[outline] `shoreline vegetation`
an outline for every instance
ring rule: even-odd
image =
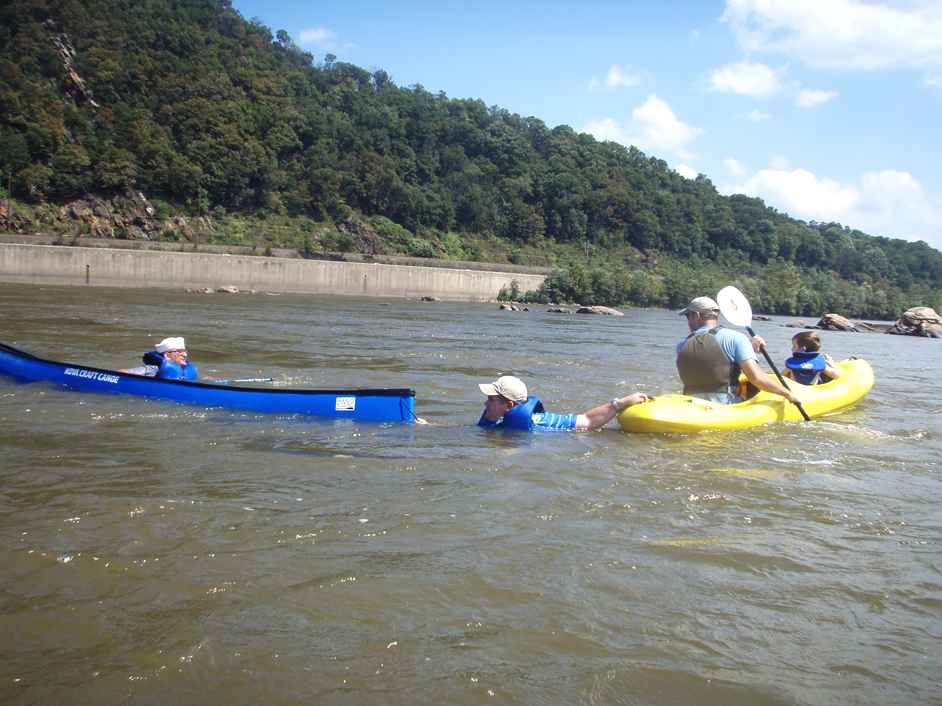
[[[558,274],[550,270],[494,263],[425,260],[391,256],[366,257],[348,253],[323,253],[304,258],[295,250],[282,250],[276,255],[242,247],[204,245],[200,250],[177,243],[78,238],[64,240],[61,236],[0,234],[0,281],[17,281],[74,286],[84,285],[181,289],[190,294],[259,294],[294,293],[400,297],[413,300],[437,301],[441,299],[499,303],[502,310],[530,311],[527,303],[545,304],[547,313],[624,315],[615,308],[586,302],[555,302],[546,298],[547,285]],[[942,322],[932,309],[915,308],[903,313],[896,322],[852,320],[827,312],[814,322],[799,320],[779,323],[787,327],[839,331],[892,333],[942,338]],[[164,254],[193,257],[195,268],[186,268],[166,261]],[[271,269],[272,258],[308,268],[287,272],[282,268]],[[76,257],[49,257],[46,248],[30,249],[36,246],[52,246],[51,250],[70,253]],[[529,292],[521,289],[520,282],[542,282],[542,286]],[[28,246],[9,257],[4,246]],[[362,269],[377,265],[388,266],[386,273]],[[440,278],[431,273],[454,269],[455,274]],[[141,274],[150,266],[154,277]],[[113,253],[120,253],[124,260],[116,262]],[[755,318],[769,320],[767,315],[757,314]],[[93,257],[97,250],[103,259]],[[258,257],[257,267],[250,263]],[[168,277],[167,269],[176,273]]]
[[[540,289],[504,293],[523,300],[678,308],[694,297],[733,283],[763,312],[810,317],[833,311],[847,317],[894,319],[914,306],[942,309],[942,254],[927,244],[871,235],[834,223],[802,222],[765,205],[762,199],[720,194],[705,174],[690,180],[636,148],[605,141],[473,99],[454,99],[419,86],[399,87],[383,69],[368,71],[327,54],[317,57],[296,46],[288,33],[242,17],[227,0],[184,3],[159,0],[142,4],[103,0],[61,4],[14,0],[0,6],[0,224],[0,230],[16,234],[51,233],[67,245],[89,237],[124,242],[170,243],[182,250],[240,246],[271,257],[293,249],[303,258],[414,258],[421,263],[472,262],[552,269]]]

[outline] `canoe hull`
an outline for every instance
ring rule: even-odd
[[[294,390],[281,388],[269,389],[241,387],[208,383],[160,379],[126,374],[115,371],[40,359],[16,348],[0,343],[0,373],[23,382],[47,382],[80,392],[111,394],[125,394],[206,407],[215,407],[270,414],[303,415],[333,418],[344,418],[374,422],[414,422],[414,390],[406,389]]]
[[[630,407],[619,414],[618,421],[624,431],[635,432],[673,432],[690,433],[708,430],[730,430],[743,429],[779,421],[801,421],[802,417],[796,406],[776,395],[760,391],[756,396],[739,404],[725,405],[679,394],[660,395],[650,402]],[[808,415],[812,418],[834,413],[853,405],[865,397],[875,383],[871,366],[863,359],[848,359],[838,364],[843,373],[841,377],[822,385],[810,386],[799,386],[798,394]]]

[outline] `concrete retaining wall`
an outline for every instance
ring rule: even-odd
[[[521,291],[536,289],[546,279],[544,275],[382,264],[340,262],[196,253],[159,252],[59,246],[0,244],[0,281],[49,284],[172,289],[233,286],[262,291],[396,297],[432,296],[448,300],[483,301],[495,299],[501,288],[516,280]]]

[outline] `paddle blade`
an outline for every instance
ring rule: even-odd
[[[720,307],[720,311],[723,317],[732,324],[739,327],[750,327],[752,320],[752,311],[750,303],[739,289],[731,285],[721,289],[717,295],[717,302]]]

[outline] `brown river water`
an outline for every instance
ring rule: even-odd
[[[414,387],[425,426],[365,424],[244,414],[126,397],[96,396],[0,380],[0,704],[688,704],[942,704],[942,342],[877,334],[823,334],[826,348],[836,359],[857,354],[872,362],[878,384],[861,406],[830,418],[732,433],[633,436],[619,431],[495,436],[474,427],[484,402],[476,385],[508,371],[522,376],[552,411],[580,411],[636,389],[655,394],[677,389],[672,350],[686,323],[672,311],[627,310],[624,318],[501,312],[493,305],[301,296],[191,296],[176,292],[0,285],[0,339],[47,358],[110,368],[131,365],[164,335],[183,335],[204,376],[274,376],[279,384],[313,387]],[[780,361],[793,331],[778,320],[755,325]]]

